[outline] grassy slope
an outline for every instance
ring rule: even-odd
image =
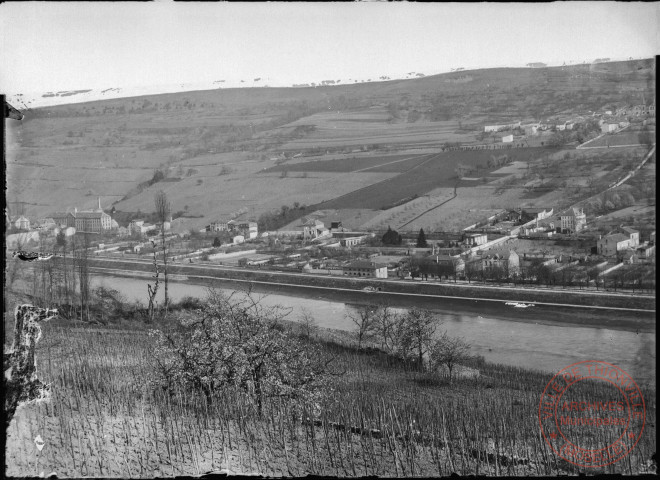
[[[320,418],[322,425],[311,428],[292,421],[290,410],[277,402],[268,405],[266,417],[259,419],[248,403],[231,391],[219,397],[212,405],[206,405],[189,393],[169,399],[146,387],[150,369],[149,340],[142,324],[121,328],[75,325],[58,320],[46,324],[37,354],[39,376],[53,385],[53,400],[20,409],[7,434],[7,475],[18,476],[54,471],[60,476],[121,476],[197,474],[224,467],[237,472],[257,472],[268,475],[334,475],[437,476],[455,473],[491,475],[552,475],[578,472],[570,464],[554,460],[538,433],[538,398],[550,377],[537,372],[476,362],[471,368],[458,367],[459,380],[451,387],[444,378],[414,372],[384,356],[356,350],[350,337],[335,331],[320,331],[318,341],[326,353],[335,356],[334,367],[344,373],[333,378],[334,393],[328,397]],[[647,424],[644,436],[631,455],[629,461],[620,462],[604,472],[639,473],[655,448],[655,391],[645,387]],[[329,422],[380,430],[381,439],[333,429]],[[39,432],[47,447],[35,457],[33,440]],[[514,458],[527,460],[520,464],[509,462]]]
[[[263,189],[255,173],[274,165],[269,159],[285,148],[297,149],[330,145],[348,149],[370,143],[391,143],[401,135],[404,143],[417,145],[473,138],[483,124],[547,116],[562,111],[596,110],[608,102],[623,101],[638,102],[630,92],[633,88],[645,90],[650,99],[655,75],[649,60],[545,69],[491,69],[439,75],[417,79],[316,88],[223,89],[110,100],[53,107],[29,112],[23,122],[9,124],[8,200],[25,202],[27,215],[40,216],[69,207],[87,208],[94,205],[96,195],[102,196],[104,206],[117,201],[117,209],[152,211],[153,193],[164,186],[157,183],[138,198],[120,201],[130,190],[151,177],[155,168],[165,169],[170,177],[185,178],[176,185],[175,211],[188,205],[191,212],[209,218],[234,212],[243,199],[237,192]],[[342,190],[347,178],[340,177],[331,182],[320,176],[318,182],[290,182],[274,193],[260,195],[251,206],[253,215],[280,203],[315,203],[386,178],[359,174]],[[218,177],[222,164],[231,164],[234,176]],[[413,123],[408,122],[413,111],[420,117]],[[299,126],[311,124],[318,128],[307,131]],[[187,176],[190,166],[199,164],[196,171]],[[338,110],[343,116],[338,120],[331,116]],[[455,81],[468,73],[469,81]],[[464,130],[458,131],[458,119],[462,121]],[[219,197],[209,199],[211,191]]]

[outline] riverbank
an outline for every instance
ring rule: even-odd
[[[605,292],[590,292],[572,289],[535,289],[463,284],[414,281],[402,281],[390,279],[361,278],[330,276],[237,268],[230,268],[206,265],[187,265],[173,264],[168,266],[169,273],[186,277],[206,277],[216,280],[237,280],[268,284],[289,285],[335,289],[361,290],[367,287],[379,288],[385,293],[393,295],[403,294],[405,295],[430,296],[434,298],[453,299],[459,298],[495,302],[519,302],[565,306],[634,310],[655,316],[655,296],[620,294]],[[90,258],[90,266],[101,269],[111,269],[152,273],[153,265],[147,262],[128,261]]]
[[[570,326],[595,327],[634,332],[656,332],[655,314],[622,310],[621,311],[571,306],[556,306],[536,304],[528,308],[518,308],[506,305],[504,301],[490,301],[459,298],[447,298],[414,294],[407,294],[388,292],[369,293],[361,290],[277,283],[263,283],[255,281],[191,275],[185,276],[179,275],[171,279],[177,283],[229,289],[250,289],[259,294],[275,294],[358,305],[362,304],[383,303],[400,308],[420,307],[439,313],[455,315],[485,316],[496,319],[556,326]],[[146,272],[114,270],[92,268],[93,272],[102,275],[148,279],[152,281],[151,274]]]

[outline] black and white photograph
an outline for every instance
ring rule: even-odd
[[[632,477],[657,474],[656,415],[656,62],[660,49],[659,2],[437,3],[397,2],[26,2],[0,3],[0,88],[5,185],[4,282],[4,476],[11,478],[338,477],[548,477],[615,474]]]

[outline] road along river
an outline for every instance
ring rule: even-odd
[[[585,360],[600,360],[619,365],[641,383],[654,382],[655,372],[655,324],[644,318],[637,325],[633,319],[624,323],[613,321],[612,317],[617,315],[600,312],[587,312],[579,309],[549,310],[539,306],[524,309],[498,304],[468,300],[428,299],[360,292],[348,293],[334,293],[329,290],[287,289],[285,294],[275,288],[264,289],[258,286],[254,289],[264,305],[281,305],[291,309],[288,319],[296,320],[303,307],[312,313],[319,326],[352,331],[353,325],[346,315],[353,309],[352,305],[379,302],[385,299],[394,307],[406,308],[415,305],[435,311],[443,323],[438,332],[445,330],[451,335],[464,337],[472,346],[472,353],[484,356],[487,361],[551,372],[555,372],[570,364]],[[93,283],[118,290],[130,301],[138,300],[146,304],[148,279],[106,275],[93,275]],[[171,300],[177,301],[186,296],[203,298],[207,291],[207,286],[170,280],[169,289]],[[213,282],[221,290],[241,288],[234,282]],[[157,300],[162,301],[162,283]],[[582,323],[582,318],[588,318],[588,325]]]

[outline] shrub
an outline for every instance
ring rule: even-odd
[[[401,245],[402,241],[402,237],[399,233],[392,229],[388,225],[388,229],[382,238],[382,243],[386,245]]]

